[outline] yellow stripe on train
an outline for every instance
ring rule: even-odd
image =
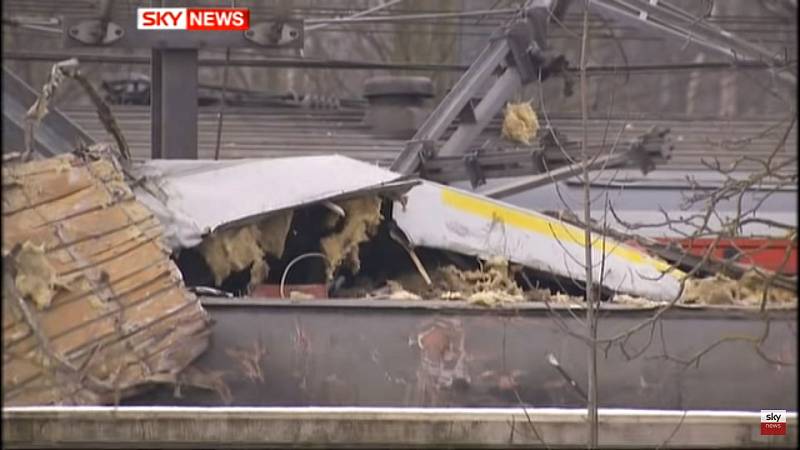
[[[551,238],[585,247],[585,239],[584,230],[574,226],[515,209],[505,207],[496,203],[452,190],[443,187],[441,197],[443,203],[458,210],[488,219],[501,222],[522,229],[534,232]],[[647,264],[662,272],[670,272],[675,276],[679,277],[685,274],[681,271],[672,267],[667,263],[659,259],[653,258],[627,245],[614,241],[606,241],[605,247],[605,254],[618,257],[635,264]],[[600,238],[592,240],[592,247],[603,253],[603,242]]]

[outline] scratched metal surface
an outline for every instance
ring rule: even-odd
[[[544,306],[527,305],[519,309],[485,309],[443,302],[406,303],[385,301],[332,300],[283,303],[276,301],[205,300],[205,305],[215,322],[211,348],[195,363],[199,369],[221,375],[230,392],[229,406],[374,406],[509,407],[522,403],[538,407],[581,407],[582,397],[546,359],[547,353],[553,353],[582,390],[586,391],[586,345],[565,333]],[[631,361],[616,347],[599,356],[600,403],[602,407],[722,410],[797,409],[796,386],[797,323],[796,310],[772,311],[768,335],[761,346],[764,356],[790,365],[778,365],[758,355],[749,341],[725,341],[703,356],[698,365],[688,366],[663,357],[689,358],[725,337],[744,336],[755,339],[764,335],[765,323],[756,312],[710,309],[669,311],[655,327],[645,327],[628,341],[626,348]],[[158,389],[127,401],[127,405],[178,405],[209,406],[226,404],[217,393],[184,386],[176,399],[172,388]],[[653,314],[653,310],[617,310],[603,312],[599,334],[606,337],[636,324]],[[242,355],[252,352],[259,341],[264,355],[244,370]],[[581,328],[566,311],[560,313],[574,332]]]

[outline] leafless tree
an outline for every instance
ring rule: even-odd
[[[586,63],[589,52],[589,42],[587,2],[583,2],[582,27],[580,38],[580,104],[583,135],[580,156],[584,168],[576,177],[582,184],[582,213],[576,214],[553,179],[555,188],[568,216],[584,229],[585,254],[583,264],[585,271],[584,297],[586,313],[585,321],[570,312],[572,319],[580,323],[580,332],[569,326],[564,318],[551,309],[554,318],[563,331],[587,344],[588,369],[587,384],[588,435],[587,444],[591,449],[598,446],[598,382],[597,363],[600,352],[607,357],[611,349],[617,349],[628,360],[642,357],[653,344],[659,344],[660,352],[657,356],[686,368],[696,367],[707,354],[725,343],[738,342],[752,345],[753,351],[771,365],[791,365],[761,348],[770,331],[770,319],[766,311],[775,290],[791,290],[796,302],[795,281],[783,274],[797,245],[797,225],[780,223],[757,214],[767,200],[781,189],[797,186],[796,154],[786,155],[787,142],[796,125],[797,111],[795,106],[785,119],[744,140],[715,143],[722,150],[749,144],[751,140],[778,133],[780,137],[771,152],[757,156],[743,156],[727,162],[717,155],[702,160],[706,169],[719,175],[722,181],[711,190],[692,177],[687,177],[687,188],[682,207],[687,213],[678,217],[661,209],[663,219],[657,223],[631,223],[621,218],[608,199],[592,198],[591,181],[613,169],[602,168],[595,177],[587,167],[601,155],[587,152],[589,89],[587,85]],[[606,336],[598,336],[600,293],[605,271],[605,257],[613,250],[608,238],[620,241],[634,241],[657,254],[667,246],[639,235],[642,230],[653,227],[670,230],[687,241],[706,238],[712,241],[700,254],[691,254],[682,250],[670,259],[670,267],[662,276],[673,270],[680,270],[681,294],[659,306],[651,316],[625,330]],[[747,275],[754,281],[762,299],[757,306],[762,313],[764,324],[762,333],[750,336],[723,336],[688,357],[680,357],[670,354],[664,335],[662,319],[667,311],[682,303],[689,288],[703,273],[714,272],[730,278],[733,283]],[[757,223],[781,230],[789,242],[780,266],[771,271],[739,264],[730,259],[720,259],[715,256],[721,242],[731,242],[743,236],[744,225]],[[736,107],[735,74],[733,70],[722,77],[719,108],[720,115],[731,114]],[[591,215],[592,204],[603,201],[603,224],[597,224]],[[639,333],[647,333],[646,344],[638,348],[630,347],[631,337]],[[544,100],[540,94],[540,108],[548,133],[553,131]],[[593,261],[592,245],[598,240],[603,249],[601,261]],[[697,76],[691,78],[687,97],[697,93]],[[749,206],[745,200],[757,189],[764,194]],[[720,209],[727,202],[734,202],[734,212],[726,216]],[[737,249],[739,257],[745,257],[761,249]],[[679,431],[682,420],[662,445],[666,445]],[[621,131],[610,148],[604,152],[615,152]],[[567,161],[575,162],[562,146],[561,151]],[[609,124],[614,96],[612,91],[609,112]],[[615,228],[608,225],[610,217],[616,221]],[[687,98],[688,107],[694,105],[693,98]],[[599,281],[595,270],[598,266],[600,270]]]

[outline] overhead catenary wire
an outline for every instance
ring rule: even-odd
[[[267,57],[265,58],[231,58],[229,62],[222,58],[204,58],[197,61],[200,66],[218,67],[228,65],[232,67],[304,68],[332,69],[433,71],[465,71],[468,65],[413,62],[389,62],[304,58],[293,58]],[[622,75],[626,72],[639,73],[653,73],[702,70],[763,70],[772,68],[767,63],[759,62],[705,62],[699,63],[643,64],[624,66],[606,65],[590,66],[586,68],[589,75]],[[146,56],[128,56],[85,53],[73,55],[83,63],[131,64],[150,65],[150,58]],[[63,54],[54,52],[22,52],[10,51],[3,54],[4,59],[9,60],[49,62],[63,60]],[[782,68],[796,70],[797,60],[788,60]],[[568,72],[577,72],[577,69],[568,69]]]
[[[315,27],[319,25],[338,23],[357,23],[381,21],[405,21],[424,20],[427,24],[434,20],[451,18],[460,19],[476,15],[481,19],[469,25],[474,26],[496,27],[502,24],[502,18],[482,19],[495,15],[500,16],[514,12],[514,8],[495,9],[496,2],[490,10],[458,12],[436,9],[421,9],[412,14],[397,14],[388,9],[396,0],[390,1],[367,10],[357,12],[345,18],[340,15],[353,11],[352,7],[337,8],[328,6],[298,7],[290,7],[288,11],[295,15],[305,18],[305,22]],[[780,32],[784,30],[796,30],[795,21],[788,18],[768,16],[737,15],[711,15],[703,18],[704,22],[725,24],[727,31],[734,32],[751,31],[759,34]],[[10,9],[17,15],[4,17],[4,23],[9,24],[13,23],[44,26],[49,25],[58,25],[58,17],[53,17],[53,7],[34,10],[25,8],[16,3]],[[255,5],[251,8],[251,18],[257,21],[260,16],[272,15],[270,7]],[[579,14],[568,12],[562,20],[564,24],[580,24]],[[124,17],[132,15],[135,9],[130,7],[124,8],[115,7],[114,16]],[[75,13],[69,1],[63,1],[64,7],[55,10],[68,9],[70,13]],[[590,17],[590,28],[597,26],[598,16]],[[736,27],[756,24],[758,27],[747,30]],[[613,28],[620,29],[632,27],[615,23]],[[664,4],[671,13],[676,8],[671,5]],[[679,9],[683,17],[691,17],[691,15]],[[315,15],[334,15],[334,17],[309,17]],[[361,20],[362,15],[375,16]],[[30,17],[31,13],[41,17]],[[94,6],[95,13],[98,7]],[[312,27],[307,27],[307,31]]]
[[[47,25],[58,25],[57,20],[55,24],[48,20],[35,20],[32,22],[25,21],[20,19],[3,17],[1,22],[5,26],[10,26],[28,30],[61,35],[62,33],[62,29]]]
[[[424,21],[433,19],[450,18],[465,18],[495,16],[507,16],[518,12],[518,8],[502,8],[504,9],[484,10],[461,12],[430,13],[424,14],[397,14],[374,17],[358,17],[338,20],[324,19],[308,19],[304,21],[307,25],[320,24],[334,22],[341,24],[366,23],[396,22],[413,21]]]
[[[373,8],[356,12],[348,17],[312,18],[305,21],[310,27],[326,25],[321,31],[345,31],[348,23],[356,24],[366,22],[387,28],[398,19],[411,25],[424,24],[458,23],[470,14],[479,16],[476,22],[483,21],[487,27],[496,27],[501,15],[506,15],[520,9],[494,10],[497,1],[490,10],[461,13],[446,12],[446,10],[417,11],[413,14],[397,14],[398,11],[388,9],[395,3],[391,0]],[[212,59],[201,60],[199,65],[212,67],[229,65],[233,67],[269,67],[370,70],[449,71],[457,72],[466,70],[467,65],[445,64],[337,60],[323,59],[291,58],[248,58],[235,58],[228,61],[224,60]],[[690,71],[749,71],[766,69],[762,64],[756,63],[731,64],[724,62],[703,63],[634,65],[630,67],[602,66],[587,68],[587,76],[621,76],[634,73],[644,75]],[[747,16],[732,16],[716,17],[712,16],[705,19],[711,22],[723,23],[727,26],[733,23],[754,24],[763,24],[765,30],[775,31],[773,25],[781,21],[758,20]],[[612,22],[613,30],[632,29],[621,24]],[[333,13],[354,10],[351,8],[327,9]],[[792,61],[784,66],[796,72],[796,63]],[[564,22],[570,22],[579,14],[568,14]],[[621,41],[635,40],[640,37],[620,36]],[[319,8],[310,8],[302,9],[312,13],[319,13]],[[123,63],[136,64],[134,60],[117,60]],[[81,57],[82,62],[94,62],[85,57]],[[760,72],[753,72],[753,77],[760,76]],[[362,17],[373,13],[377,17]],[[475,25],[467,22],[460,22],[467,26]],[[351,27],[352,31],[358,31],[360,27]],[[148,58],[144,57],[142,63],[147,64]],[[461,30],[455,30],[453,34],[461,34]],[[355,19],[371,19],[367,21],[353,20]],[[96,62],[114,62],[113,60]],[[126,56],[122,58],[138,58]]]
[[[227,91],[228,79],[230,56],[230,47],[226,51],[226,64],[223,68],[223,74],[221,94],[220,95],[221,99],[219,108],[218,117],[216,140],[214,156],[215,160],[219,160],[221,143],[223,123],[226,103],[227,103],[226,95]]]
[[[387,2],[366,10],[354,14],[344,18],[338,18],[332,19],[328,22],[312,24],[304,29],[305,32],[309,32],[321,29],[333,24],[343,22],[372,14],[390,7],[405,0],[389,0]]]
[[[454,26],[464,26],[462,21],[427,21],[425,22],[410,22],[421,26],[425,24],[437,26],[432,30],[420,30],[427,34],[441,36],[484,36],[488,38],[490,34],[489,30],[498,27],[500,23],[485,21],[467,24],[471,29],[465,29],[453,30]],[[612,21],[609,28],[598,23],[590,26],[590,39],[604,39],[613,38],[608,32],[625,33],[615,38],[623,41],[629,42],[640,41],[665,41],[664,37],[640,32],[634,27],[617,24]],[[796,33],[796,28],[777,27],[778,23],[760,28],[744,28],[726,27],[729,31],[758,40],[761,44],[782,45],[796,41],[782,36],[788,33]],[[5,23],[17,27],[17,30],[30,32],[41,31],[54,38],[58,38],[62,34],[62,30],[34,25]],[[365,31],[358,27],[350,27],[345,24],[332,24],[316,31],[328,33],[362,33]],[[569,30],[573,27],[565,27],[563,37],[560,28],[555,29],[552,38],[574,38],[574,33]],[[394,28],[390,28],[370,30],[371,34],[396,34],[402,31]],[[380,23],[373,23],[373,25],[394,25],[391,21]],[[404,27],[402,32],[412,32],[412,29]]]

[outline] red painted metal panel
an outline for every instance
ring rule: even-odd
[[[793,241],[787,239],[741,238],[739,239],[720,239],[712,253],[715,258],[722,259],[734,258],[736,262],[746,265],[753,265],[757,267],[789,274],[797,274],[797,248]],[[678,242],[683,248],[696,255],[703,255],[714,242],[714,238],[706,238],[702,239],[686,239],[682,240],[664,239],[657,239],[661,242]]]

